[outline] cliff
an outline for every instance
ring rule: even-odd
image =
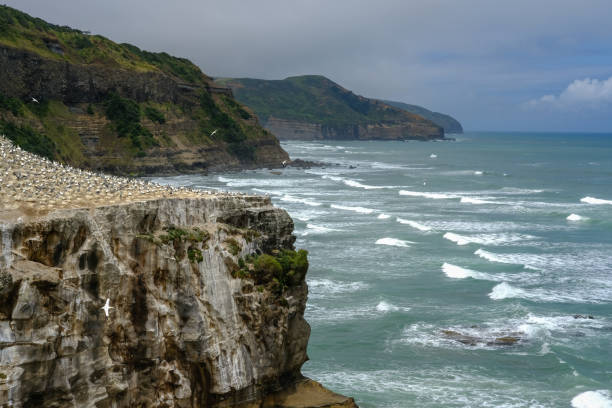
[[[44,156],[76,166],[122,174],[154,174],[278,166],[289,158],[274,136],[260,126],[255,115],[235,100],[230,89],[218,86],[196,66],[186,59],[173,57],[165,53],[149,53],[129,44],[117,44],[103,37],[48,23],[5,6],[0,7],[0,132],[23,147]]]
[[[449,115],[432,111],[417,105],[408,104],[401,102],[385,100],[381,101],[387,104],[421,116],[435,123],[444,129],[445,134],[463,134],[463,128],[459,121]]]
[[[294,251],[293,222],[286,212],[272,206],[269,197],[210,193],[194,190],[178,189],[88,173],[35,158],[0,138],[3,176],[0,207],[0,406],[26,407],[356,407],[352,399],[342,397],[301,376],[300,368],[307,359],[306,351],[310,328],[303,316],[308,292],[305,277],[308,265],[305,251]],[[50,206],[37,196],[57,195]],[[34,196],[26,190],[36,179],[38,192]],[[71,187],[63,190],[59,183],[67,180]],[[111,308],[107,316],[102,308],[106,301]],[[87,186],[84,193],[73,185]],[[114,205],[100,204],[117,200]]]
[[[240,79],[223,78],[215,80],[218,84],[230,87],[237,100],[249,107],[256,113],[264,127],[281,139],[318,139],[405,140],[412,139],[421,140],[444,139],[444,130],[430,120],[376,100],[357,95],[322,76],[308,75],[272,81],[246,78]]]

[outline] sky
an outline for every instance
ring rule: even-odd
[[[128,42],[150,51],[162,51],[191,60],[212,77],[243,77],[278,79],[304,74],[321,74],[362,96],[413,103],[454,116],[469,130],[601,132],[612,133],[612,1],[608,0],[369,0],[219,0],[4,0],[6,4],[56,24],[65,25],[103,35],[117,42]]]

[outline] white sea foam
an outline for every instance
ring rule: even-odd
[[[288,202],[296,203],[300,203],[311,206],[319,206],[323,204],[307,198],[300,198],[286,194],[282,196],[281,201]]]
[[[529,298],[527,292],[519,288],[514,287],[507,283],[503,282],[494,287],[488,296],[492,299],[499,300],[509,298]]]
[[[442,237],[454,242],[458,245],[466,245],[472,243],[483,245],[498,246],[509,245],[515,243],[521,243],[525,241],[536,239],[537,237],[531,235],[514,233],[499,233],[467,235],[462,235],[451,232],[447,232]]]
[[[587,219],[587,218],[573,213],[566,217],[566,219],[569,221],[582,221]]]
[[[470,241],[467,237],[457,234],[450,232],[448,232],[443,235],[443,238],[455,242],[456,244],[461,246],[469,244],[473,241]]]
[[[600,199],[588,196],[580,199],[581,202],[589,204],[600,205],[606,205],[604,204],[612,205],[612,200],[608,200]]]
[[[314,234],[325,234],[330,232],[339,231],[341,230],[326,227],[308,223],[306,227],[307,229],[302,235],[304,236]]]
[[[413,244],[414,242],[403,240],[392,238],[387,237],[379,239],[375,242],[375,244],[380,245],[384,245],[400,247],[407,247],[411,246],[408,244]]]
[[[386,214],[381,214],[376,217],[379,219],[387,219],[391,217],[390,215]]]
[[[510,187],[504,187],[502,188],[496,192],[500,194],[513,195],[536,194],[538,194],[543,192],[546,190],[540,189],[529,189]]]
[[[461,197],[460,201],[461,203],[472,204],[499,204],[496,202],[485,200],[469,197]]]
[[[511,264],[523,265],[525,264],[515,262],[513,259],[504,258],[503,256],[486,251],[482,249],[479,249],[474,252],[474,254],[479,256],[484,259],[488,260],[492,262]]]
[[[349,206],[345,206],[333,204],[330,205],[331,209],[332,208],[349,211],[353,211],[359,213],[366,214],[370,214],[377,211],[373,209],[356,206],[357,207]]]
[[[410,309],[411,308],[405,307],[399,307],[388,302],[384,301],[380,301],[376,306],[376,310],[384,313],[392,311],[409,311]]]
[[[416,197],[421,197],[433,199],[447,199],[458,198],[456,197],[458,196],[444,193],[436,193],[420,192],[405,190],[400,190],[398,195]]]
[[[609,391],[605,390],[599,390],[595,391],[587,391],[577,395],[572,399],[571,404],[573,408],[612,408],[612,398]]]
[[[474,278],[472,279],[485,280],[495,281],[499,280],[493,276],[489,274],[465,268],[460,267],[449,263],[444,263],[441,268],[447,277],[457,279]]]
[[[598,303],[595,300],[587,299],[580,293],[564,293],[560,291],[550,291],[539,288],[529,289],[524,289],[513,286],[506,282],[502,282],[494,287],[488,296],[494,300],[499,300],[511,298],[520,298],[537,302],[570,303]]]
[[[309,293],[309,297],[314,298],[320,298],[332,295],[354,292],[365,289],[370,285],[360,281],[354,282],[348,282],[336,281],[328,279],[314,279],[312,280],[308,280]]]
[[[398,223],[408,225],[412,227],[421,231],[429,231],[432,229],[431,228],[427,226],[414,221],[404,219],[397,217],[396,220]]]
[[[368,190],[373,189],[381,189],[388,188],[385,186],[376,186],[366,185],[354,180],[346,179],[342,180],[344,184],[348,185],[346,186],[361,188]]]
[[[395,188],[392,186],[379,186],[367,185],[355,180],[349,179],[342,177],[325,174],[321,176],[323,179],[327,179],[338,182],[341,182],[350,187],[358,188],[362,188],[368,190],[380,189]]]

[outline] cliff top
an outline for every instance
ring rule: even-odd
[[[167,198],[208,198],[235,195],[231,193],[222,193],[161,185],[141,180],[114,176],[78,169],[49,160],[23,150],[4,137],[0,135],[0,219],[17,214],[36,215],[44,214],[53,210],[64,209],[89,208],[116,205]]]
[[[266,80],[247,78],[220,78],[215,81],[231,88],[237,100],[253,109],[259,118],[265,122],[271,117],[315,123],[326,125],[346,125],[380,123],[391,123],[406,122],[435,125],[423,117],[389,105],[377,100],[357,95],[325,77],[318,75],[305,75],[286,78],[282,80]]]
[[[202,85],[212,81],[197,66],[187,59],[172,56],[164,52],[160,53],[148,52],[128,43],[118,44],[100,35],[92,35],[87,32],[69,27],[52,24],[7,6],[0,5],[0,44],[30,51],[50,59],[69,62],[75,64],[94,64],[143,72],[156,71],[165,73],[186,82]]]

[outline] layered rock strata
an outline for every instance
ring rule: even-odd
[[[373,123],[369,124],[335,125],[330,125],[269,117],[262,125],[281,140],[322,140],[326,139],[343,140],[421,140],[425,141],[444,138],[443,130],[428,123],[422,122]]]

